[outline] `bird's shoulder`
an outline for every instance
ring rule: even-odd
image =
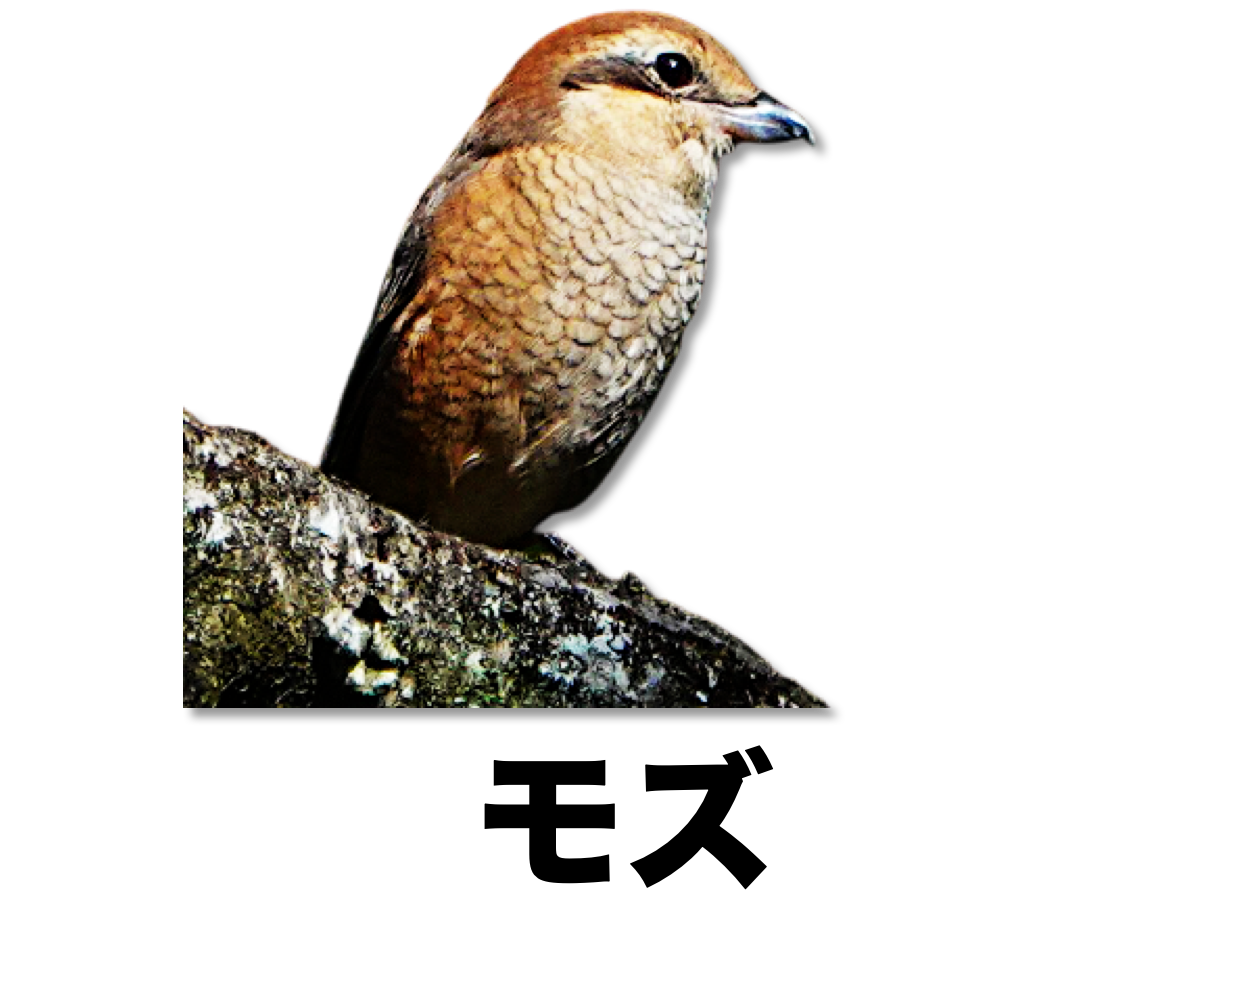
[[[462,176],[448,166],[430,186],[412,212],[396,244],[392,258],[381,285],[368,329],[361,343],[344,390],[321,461],[323,470],[345,477],[352,475],[370,410],[370,401],[380,377],[392,362],[398,343],[395,327],[406,308],[412,304],[424,281],[430,256],[431,220],[434,205],[440,203]]]

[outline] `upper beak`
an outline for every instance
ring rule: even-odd
[[[762,91],[753,103],[744,105],[725,105],[720,108],[721,116],[727,132],[737,140],[763,142],[776,142],[804,138],[811,144],[816,144],[812,132],[808,124],[801,115]]]

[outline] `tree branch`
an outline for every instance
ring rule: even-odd
[[[184,705],[190,707],[824,707],[824,703],[776,672],[744,644],[717,627],[651,595],[632,575],[611,582],[559,542],[554,557],[494,550],[425,528],[383,507],[245,431],[207,426],[184,413]]]

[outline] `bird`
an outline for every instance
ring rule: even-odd
[[[476,543],[505,548],[527,544],[543,519],[581,503],[604,479],[656,399],[699,301],[707,255],[707,222],[720,159],[740,142],[815,141],[806,119],[756,86],[732,55],[708,33],[674,16],[623,11],[578,20],[542,38],[516,63],[422,196],[399,240],[325,446],[321,468],[412,519]]]

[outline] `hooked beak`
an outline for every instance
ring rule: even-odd
[[[812,132],[807,122],[796,112],[762,91],[753,103],[733,106],[728,105],[720,107],[720,114],[726,131],[737,140],[761,142],[776,142],[804,138],[811,144],[816,144]]]

